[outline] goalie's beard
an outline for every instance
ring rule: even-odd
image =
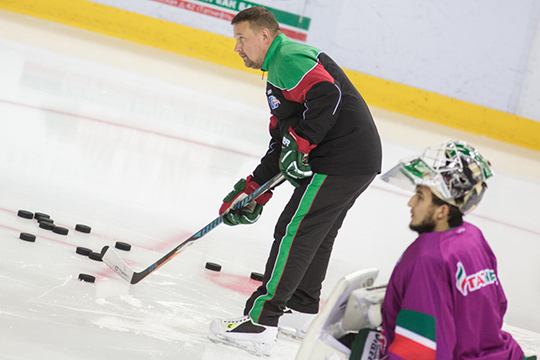
[[[409,224],[409,228],[414,231],[416,231],[419,235],[425,233],[429,233],[434,231],[436,224],[434,220],[433,219],[434,210],[431,211],[431,212],[427,214],[420,224],[413,225],[412,222]]]

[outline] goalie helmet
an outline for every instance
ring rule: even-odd
[[[471,212],[480,202],[487,187],[486,180],[494,175],[490,167],[491,165],[475,148],[463,141],[449,141],[425,149],[421,156],[417,156],[409,160],[403,161],[381,176],[382,180],[406,190],[414,191],[417,185],[427,186],[437,197],[446,202],[457,207],[464,214]]]

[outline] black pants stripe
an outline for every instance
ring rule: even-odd
[[[377,174],[357,175],[327,175],[315,174],[312,178],[304,179],[296,189],[281,215],[275,227],[274,240],[266,266],[262,284],[247,301],[244,314],[250,315],[255,322],[265,325],[276,326],[284,308],[289,307],[295,310],[307,313],[318,313],[322,283],[325,277],[334,241],[348,211],[362,192],[369,186]]]

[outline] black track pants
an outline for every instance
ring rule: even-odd
[[[312,178],[303,180],[300,186],[296,189],[277,222],[274,235],[274,240],[266,266],[263,283],[251,296],[246,303],[244,314],[249,315],[255,322],[266,325],[276,326],[284,308],[289,307],[295,310],[307,313],[317,313],[322,284],[325,277],[334,241],[347,213],[358,197],[372,182],[376,174],[358,175],[327,175],[315,174]]]

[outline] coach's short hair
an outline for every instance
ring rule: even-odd
[[[254,6],[247,9],[243,10],[235,15],[231,22],[231,26],[244,21],[249,22],[251,28],[255,31],[259,31],[266,28],[273,34],[280,31],[279,24],[275,18],[272,12],[266,8],[261,6]]]

